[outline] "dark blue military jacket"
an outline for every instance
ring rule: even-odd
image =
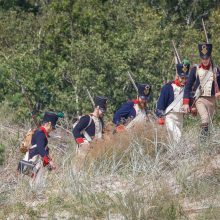
[[[39,155],[46,160],[48,159],[46,159],[49,155],[49,148],[47,147],[48,141],[46,134],[40,129],[39,129],[33,134],[31,142],[32,146],[35,145],[37,146],[29,150],[29,159],[33,158],[34,156]]]
[[[189,77],[186,84],[184,91],[184,104],[188,104],[189,102],[190,97],[191,99],[191,93],[192,91],[196,91],[196,90],[200,84],[200,81],[198,76],[196,76],[197,67],[195,66],[191,69]],[[217,71],[217,75],[216,73],[217,78],[217,82],[219,87],[220,87],[220,73],[218,68]],[[213,82],[211,94],[213,97],[215,94],[215,89],[214,85],[215,83]]]
[[[161,117],[164,113],[166,109],[174,100],[174,93],[172,83],[174,82],[170,82],[166,84],[162,87],[161,92],[159,98],[157,102],[156,115],[159,117]]]
[[[73,135],[75,139],[80,138],[85,138],[83,134],[82,133],[83,130],[85,130],[88,134],[90,137],[94,137],[95,135],[95,124],[93,120],[92,120],[90,125],[89,126],[90,119],[90,115],[86,115],[82,116],[77,124],[74,128],[73,131]]]
[[[128,101],[128,102],[123,104],[119,109],[119,110],[116,111],[113,118],[113,123],[116,125],[118,125],[128,119],[131,118],[131,119],[136,117],[136,110],[134,109],[134,105],[137,104],[137,100],[133,100],[135,101]]]
[[[73,135],[75,139],[80,138],[85,138],[83,134],[82,133],[83,130],[87,131],[86,132],[91,138],[95,136],[95,122],[94,122],[92,118],[92,120],[89,126],[90,118],[92,116],[88,115],[86,115],[82,116],[79,120],[79,121],[75,127],[74,127],[73,131]],[[102,128],[104,128],[104,123],[102,119],[100,117],[99,120],[100,120],[102,124]]]

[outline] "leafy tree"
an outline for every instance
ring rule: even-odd
[[[0,12],[0,73],[0,101],[8,100],[20,119],[27,116],[29,111],[25,105],[25,101],[21,93],[21,89],[16,83],[16,78],[24,86],[33,103],[42,103],[42,110],[58,110],[65,111],[71,117],[91,110],[90,102],[85,91],[85,87],[89,88],[93,95],[104,95],[110,98],[109,109],[109,115],[124,102],[129,98],[135,97],[135,92],[127,76],[127,72],[131,71],[134,78],[137,82],[147,82],[153,84],[154,98],[151,108],[153,108],[160,89],[164,80],[172,80],[175,74],[173,59],[173,50],[171,44],[171,40],[175,41],[182,57],[190,58],[192,64],[198,62],[197,43],[205,40],[202,30],[200,15],[204,9],[207,16],[205,21],[213,42],[214,48],[218,46],[219,23],[218,15],[219,9],[212,10],[216,6],[217,0],[209,4],[204,0],[196,6],[196,1],[159,1],[160,5],[155,1],[110,0],[106,1],[94,0],[64,0],[60,1],[56,0],[50,1],[43,0],[35,1],[29,1],[23,1],[23,5],[19,5],[19,1],[2,1]],[[220,55],[218,50],[214,50],[214,56],[217,61]],[[36,6],[37,12],[30,9]],[[189,12],[191,17],[188,22]]]

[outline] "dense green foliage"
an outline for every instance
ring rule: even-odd
[[[197,43],[205,40],[201,24],[201,17],[204,16],[214,48],[214,58],[217,63],[220,58],[220,53],[217,49],[220,42],[219,36],[220,32],[220,21],[218,1],[198,0],[190,1],[186,0],[164,1],[111,0],[0,0],[0,102],[7,100],[16,111],[20,119],[29,113],[19,87],[16,83],[16,78],[24,85],[34,105],[37,101],[42,104],[42,110],[58,110],[66,112],[71,115],[91,110],[91,105],[85,91],[85,85],[89,88],[93,95],[104,95],[110,98],[110,114],[129,97],[135,95],[126,74],[129,69],[137,82],[148,82],[153,84],[154,94],[154,101],[165,78],[171,80],[174,75],[173,53],[171,43],[172,38],[177,43],[181,56],[188,57],[192,64],[198,62]]]

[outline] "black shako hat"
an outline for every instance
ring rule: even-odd
[[[205,59],[209,58],[211,56],[212,50],[212,44],[205,43],[203,44],[198,44],[199,54],[200,52],[200,58]]]
[[[56,128],[56,124],[58,120],[59,117],[58,114],[51,112],[45,112],[43,119],[43,123],[50,122],[51,122],[51,124],[54,130]]]
[[[137,83],[138,92],[138,96],[142,99],[148,100],[151,92],[151,86],[148,84],[141,83]]]
[[[177,71],[178,76],[183,77],[188,77],[189,76],[189,72],[190,64],[183,64],[181,63],[176,65]]]
[[[96,96],[95,99],[94,103],[95,101],[95,107],[99,107],[99,108],[102,112],[106,112],[107,106],[107,104],[108,98],[107,98],[103,96]]]

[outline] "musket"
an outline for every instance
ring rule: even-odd
[[[88,95],[90,100],[93,107],[94,109],[95,107],[95,103],[93,97],[92,97],[90,92],[89,91],[87,87],[86,90],[86,91]]]
[[[209,40],[207,32],[203,18],[202,17],[202,22],[204,33],[205,33],[206,43],[209,44]],[[213,69],[214,67],[214,63],[212,59],[212,56],[210,60],[211,60],[211,63]]]
[[[202,22],[203,28],[205,35],[206,39],[206,43],[209,43],[209,41],[206,29],[205,24],[203,19],[202,17]]]
[[[138,95],[138,89],[136,84],[129,71],[128,74],[128,75]],[[153,122],[150,120],[149,113],[153,118],[157,118],[156,117],[154,113],[155,112],[149,111],[151,110],[146,110],[147,116],[150,122]]]
[[[204,33],[205,33],[206,43],[209,44],[209,40],[205,25],[203,18],[202,17],[202,22]],[[217,73],[217,69],[218,68],[214,67],[214,63],[212,57],[211,58],[211,64],[214,71],[215,76],[216,74],[217,74],[216,71]],[[216,80],[216,76],[215,78],[216,83],[215,81],[215,83],[218,85],[217,81]],[[219,89],[217,85],[218,90],[217,88],[217,92]]]
[[[174,49],[174,53],[178,63],[181,63],[181,59],[178,52],[174,42],[172,39],[172,44]]]
[[[178,61],[178,59],[176,55],[174,51],[174,60],[175,64],[176,64],[180,63]]]
[[[201,95],[201,90],[199,90],[197,89],[194,96],[194,100],[192,106],[194,106],[196,102]],[[209,43],[208,35],[206,29],[205,24],[203,18],[202,19],[202,24],[205,35],[206,41],[206,43]],[[211,64],[213,68],[214,65],[212,59],[211,60]]]
[[[56,128],[57,127],[65,131],[66,133],[71,134],[73,133],[67,129],[66,129],[60,125],[56,124]]]
[[[132,82],[133,86],[137,93],[138,95],[138,90],[137,86],[130,73],[129,71],[128,73],[127,73],[129,77],[131,82]]]

